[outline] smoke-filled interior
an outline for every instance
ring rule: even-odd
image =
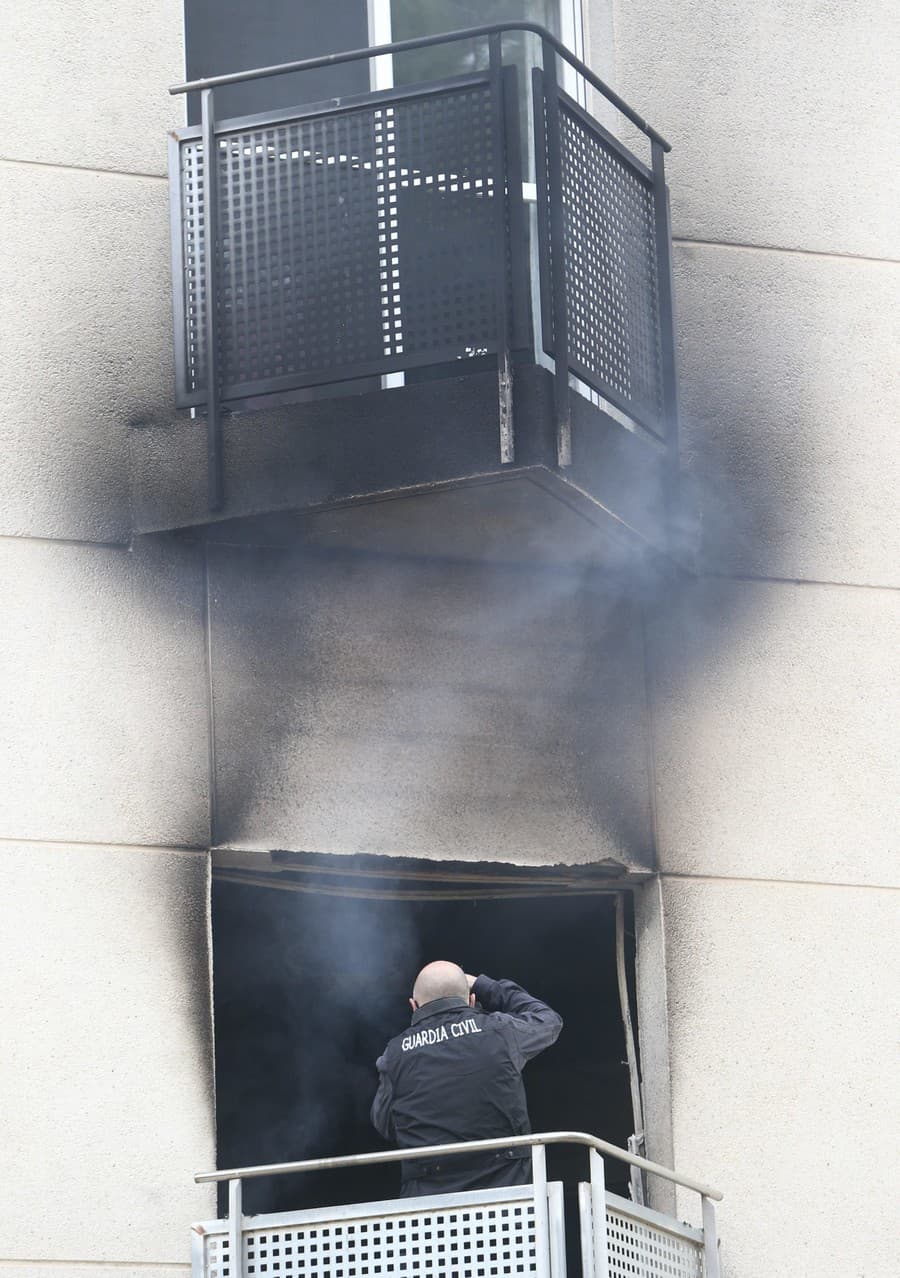
[[[409,1024],[408,996],[417,970],[432,958],[452,958],[469,971],[512,978],[561,1012],[565,1027],[556,1045],[527,1065],[525,1078],[533,1130],[581,1129],[624,1146],[633,1128],[615,962],[615,897],[591,892],[498,899],[387,899],[314,892],[293,892],[226,881],[213,881],[213,923],[218,1162],[221,1168],[367,1151],[385,1147],[369,1123],[368,1111],[376,1086],[375,1061],[388,1039]],[[246,1213],[394,1197],[399,1187],[399,1169],[392,1166],[245,1181]],[[586,1153],[559,1149],[550,1152],[551,1177],[586,1178]],[[609,1189],[627,1193],[622,1166],[607,1166]]]

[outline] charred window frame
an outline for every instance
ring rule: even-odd
[[[525,869],[488,863],[446,866],[389,858],[215,852],[212,909],[219,1160],[222,1166],[279,1161],[382,1147],[368,1126],[368,1108],[375,1085],[374,1060],[388,1039],[408,1022],[405,984],[428,958],[451,957],[465,963],[471,953],[492,975],[512,977],[561,1010],[569,1032],[552,1051],[530,1063],[526,1077],[534,1129],[604,1127],[596,1134],[641,1148],[641,1101],[635,1001],[635,944],[631,884],[602,882],[596,866]],[[258,1182],[251,1210],[363,1200],[373,1191],[362,1176],[339,1184],[332,1176],[318,1185]],[[385,967],[384,976],[368,976],[363,1010],[354,1004],[358,964],[351,951],[361,938],[386,950],[374,963]],[[325,1042],[330,1056],[323,1073],[316,1064],[314,1048]],[[618,1190],[642,1198],[639,1180],[623,1181]],[[329,1015],[337,1016],[333,1042]]]

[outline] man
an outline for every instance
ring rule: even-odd
[[[511,981],[469,976],[454,963],[439,960],[424,967],[416,979],[410,1004],[413,1011],[411,1029],[391,1040],[377,1063],[379,1084],[370,1119],[381,1135],[403,1148],[526,1134],[531,1132],[521,1071],[527,1061],[555,1042],[563,1025],[559,1015]],[[528,1183],[531,1178],[531,1150],[517,1148],[473,1155],[456,1155],[437,1160],[415,1160],[402,1163],[402,1195],[409,1196]]]

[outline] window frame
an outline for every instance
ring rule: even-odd
[[[561,40],[572,53],[584,61],[584,20],[582,0],[556,0],[558,8]],[[367,0],[369,47],[392,42],[391,0]],[[388,55],[370,60],[370,86],[373,90],[394,88],[392,56]],[[574,69],[564,63],[563,68],[563,86],[568,93],[584,105],[584,86]]]

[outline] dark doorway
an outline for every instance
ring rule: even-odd
[[[526,1066],[525,1077],[533,1130],[576,1129],[589,1131],[624,1147],[633,1127],[615,961],[615,895],[576,889],[567,893],[473,899],[432,899],[432,893],[454,890],[404,881],[395,888],[406,900],[366,888],[348,896],[307,874],[303,892],[215,879],[212,897],[217,1107],[218,1165],[223,1168],[367,1151],[385,1147],[369,1124],[368,1112],[377,1082],[374,1062],[389,1038],[409,1025],[408,995],[417,969],[434,957],[452,958],[471,971],[512,978],[562,1013],[565,1027],[556,1045]],[[399,1170],[394,1166],[245,1181],[245,1212],[252,1213],[394,1197],[399,1187]],[[549,1175],[570,1182],[586,1177],[584,1150],[551,1150]],[[609,1189],[627,1195],[624,1165],[607,1164]]]

